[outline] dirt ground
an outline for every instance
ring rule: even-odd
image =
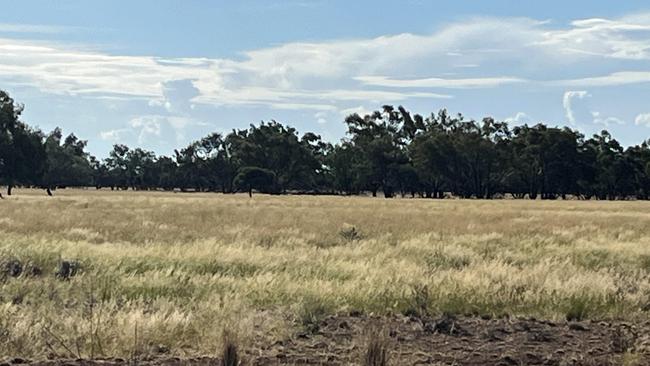
[[[389,365],[589,365],[649,365],[650,361],[650,322],[635,324],[619,322],[552,322],[534,319],[459,317],[422,318],[401,316],[379,317],[352,314],[328,317],[307,332],[300,332],[287,339],[270,344],[256,344],[242,352],[242,365],[338,365],[361,364],[370,338],[382,338],[389,349]],[[220,364],[220,360],[213,358],[180,359],[176,358],[156,357],[138,360],[137,365],[209,365]],[[111,365],[134,364],[133,361],[118,359],[103,360],[56,360],[31,362],[40,366],[85,365]],[[29,363],[29,360],[6,359],[5,364]]]

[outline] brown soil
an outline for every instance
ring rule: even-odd
[[[385,317],[349,316],[328,317],[309,332],[301,332],[288,339],[271,344],[256,344],[244,353],[244,365],[314,364],[319,365],[336,365],[361,364],[370,338],[382,337],[389,350],[390,365],[398,365],[619,365],[623,364],[650,365],[650,354],[645,352],[650,349],[650,322],[635,324],[620,322],[566,322],[558,323],[533,319],[510,318],[486,319],[475,317],[462,317],[422,318],[399,316]],[[138,361],[138,365],[198,365],[219,364],[219,360],[211,358],[180,359],[170,358],[152,358]],[[130,363],[126,360],[113,359],[94,361],[67,361],[61,360],[32,363],[39,366],[86,365],[114,365]]]

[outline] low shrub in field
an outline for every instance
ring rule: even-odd
[[[364,237],[361,233],[355,226],[347,224],[344,224],[340,231],[339,232],[339,236],[345,240],[345,241],[350,242],[361,240]]]
[[[327,315],[332,314],[334,310],[333,307],[324,300],[316,297],[307,297],[302,302],[300,307],[298,316],[302,326],[309,332],[316,332],[319,328],[320,323]]]
[[[589,310],[589,305],[590,299],[586,297],[580,296],[574,296],[569,298],[565,317],[567,321],[579,321],[584,320],[588,316]]]
[[[413,287],[413,295],[410,303],[403,313],[407,316],[414,316],[420,318],[429,315],[429,305],[431,301],[431,298],[428,286],[424,285],[417,285]]]

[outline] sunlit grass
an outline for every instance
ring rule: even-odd
[[[650,202],[413,200],[354,197],[268,196],[131,192],[61,190],[51,199],[39,191],[18,190],[13,197],[0,201],[0,261],[12,259],[41,268],[43,275],[4,279],[0,286],[0,354],[32,357],[59,356],[85,357],[138,355],[165,352],[178,355],[218,354],[224,329],[234,330],[241,342],[282,337],[297,328],[308,328],[328,313],[354,311],[379,314],[402,313],[516,315],[561,319],[643,318],[650,306]],[[66,282],[53,275],[61,260],[79,261],[81,273]]]

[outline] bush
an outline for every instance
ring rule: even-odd
[[[361,233],[357,230],[355,226],[347,224],[344,224],[340,231],[339,230],[339,234],[345,241],[350,242],[361,240],[363,237]]]

